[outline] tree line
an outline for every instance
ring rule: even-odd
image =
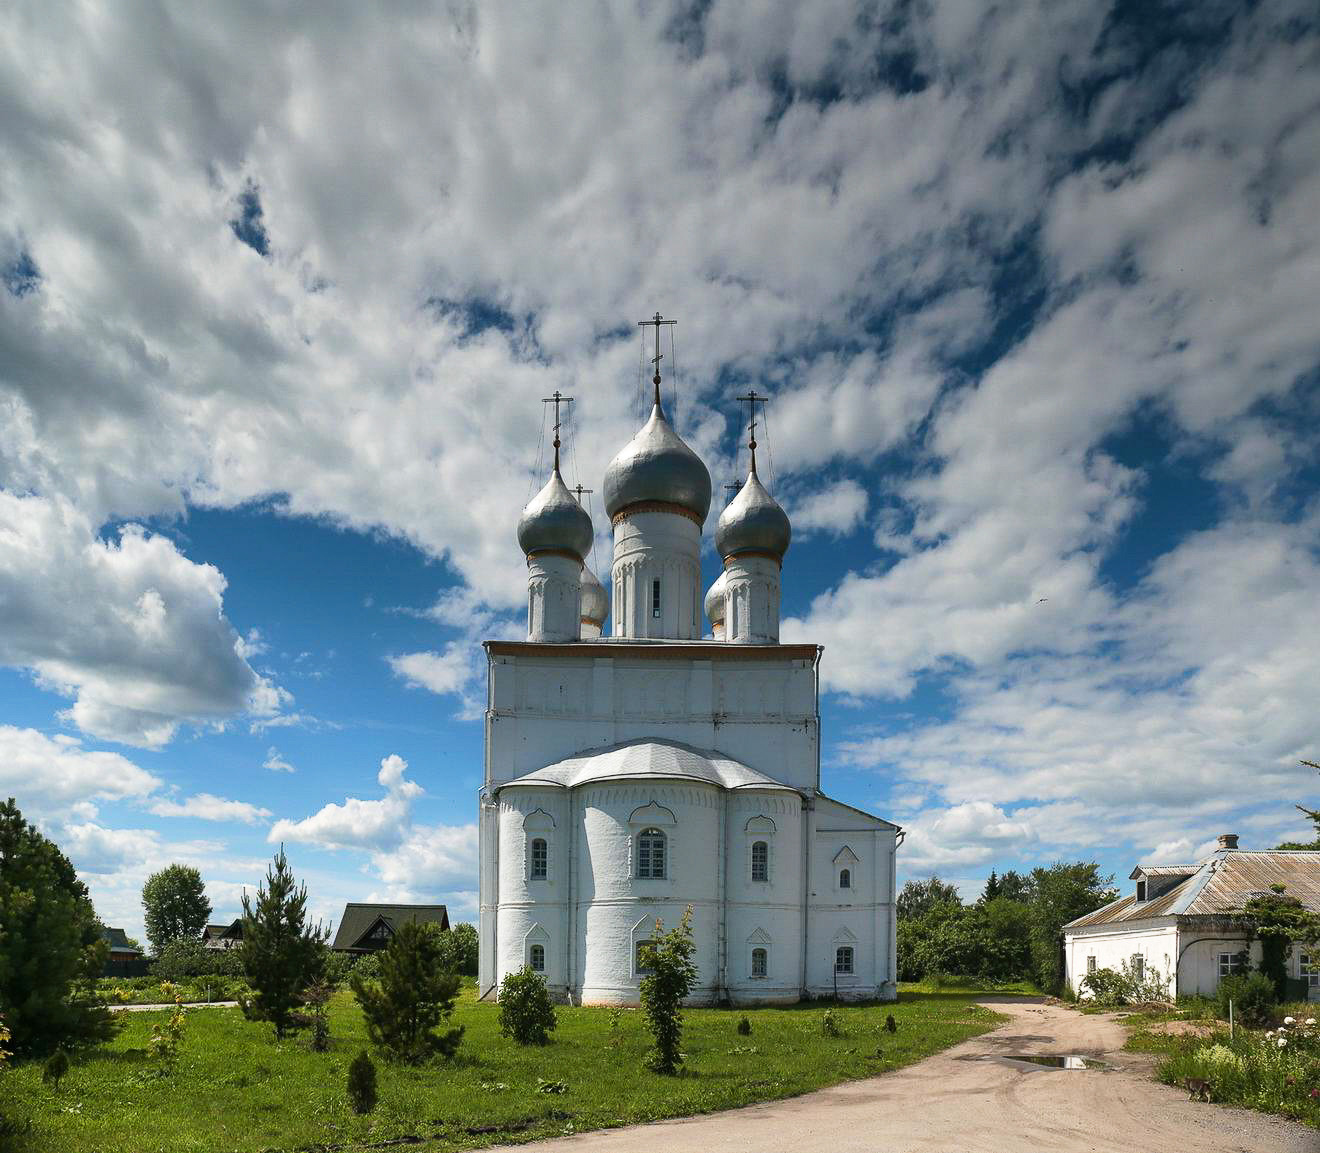
[[[995,982],[1031,981],[1045,991],[1060,992],[1065,980],[1062,926],[1110,902],[1117,896],[1111,877],[1102,875],[1096,862],[1058,862],[1023,874],[1013,870],[991,873],[978,899],[965,904],[957,888],[936,876],[906,882],[897,899],[898,980],[921,981],[938,974]]]

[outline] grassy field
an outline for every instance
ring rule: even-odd
[[[999,1016],[959,996],[903,994],[898,1004],[834,1008],[842,1035],[824,1035],[821,1006],[747,1010],[753,1029],[748,1037],[735,1032],[740,1010],[689,1010],[684,1035],[687,1072],[670,1079],[641,1068],[650,1040],[639,1011],[561,1007],[555,1040],[544,1048],[521,1048],[498,1034],[497,1007],[476,1003],[469,987],[454,1016],[467,1030],[458,1058],[416,1069],[378,1063],[380,1105],[366,1118],[351,1113],[344,1088],[347,1063],[366,1043],[363,1021],[351,994],[339,993],[331,1004],[332,1049],[321,1055],[310,1051],[304,1037],[277,1043],[270,1027],[247,1022],[236,1009],[191,1011],[177,1070],[161,1077],[145,1050],[156,1013],[131,1013],[122,1033],[109,1045],[76,1058],[58,1092],[42,1083],[39,1065],[22,1065],[2,1076],[7,1112],[32,1119],[33,1130],[15,1148],[43,1153],[119,1151],[355,1149],[401,1137],[421,1137],[429,1150],[462,1149],[717,1110],[790,1095],[898,1068],[995,1026]],[[892,1035],[883,1028],[890,1012],[899,1026]]]

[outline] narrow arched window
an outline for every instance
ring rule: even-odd
[[[545,948],[543,944],[535,943],[529,947],[529,963],[530,967],[534,972],[541,973],[545,971]]]
[[[768,882],[768,843],[764,841],[754,841],[751,848],[751,878],[753,882]]]
[[[666,875],[666,838],[663,832],[655,828],[647,828],[638,836],[637,865],[637,877],[642,878],[663,879]]]
[[[652,583],[652,617],[658,620],[661,616],[661,583],[659,579],[655,579]]]
[[[852,946],[841,946],[836,949],[835,968],[835,973],[841,975],[851,975],[854,971],[854,951]]]
[[[768,954],[765,948],[758,947],[752,950],[751,959],[751,977],[767,977],[768,963]]]
[[[851,876],[850,869],[845,868],[840,871],[839,878],[839,889],[847,889],[851,888]]]
[[[538,837],[531,840],[530,853],[530,878],[534,880],[539,879],[546,879],[548,875],[548,844],[546,839]]]

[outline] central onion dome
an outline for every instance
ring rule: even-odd
[[[704,602],[704,610],[713,627],[718,628],[724,624],[726,611],[725,593],[726,589],[726,574],[722,571],[707,591]]]
[[[540,553],[555,553],[568,554],[580,561],[584,560],[591,548],[594,537],[594,529],[589,515],[565,484],[556,465],[550,479],[524,509],[517,527],[518,541],[525,555],[530,556]]]
[[[601,629],[609,613],[609,597],[604,588],[589,566],[583,566],[581,583],[581,620]]]
[[[712,488],[710,475],[705,465],[674,431],[657,400],[646,424],[608,465],[604,480],[605,509],[612,520],[619,513],[635,505],[656,503],[677,506],[702,525],[710,508]]]
[[[720,516],[716,532],[716,545],[719,555],[726,560],[741,553],[768,554],[781,561],[790,544],[791,530],[789,519],[781,507],[758,480],[754,455],[751,470],[746,482]]]

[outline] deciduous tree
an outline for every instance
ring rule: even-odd
[[[668,1075],[674,1075],[683,1061],[680,1049],[682,1026],[681,1004],[697,980],[698,970],[693,958],[695,947],[691,927],[693,909],[689,904],[678,926],[666,933],[658,917],[655,926],[655,941],[642,946],[639,960],[644,968],[650,970],[641,982],[640,991],[644,1015],[654,1039],[654,1047],[646,1059],[647,1067],[656,1072]]]
[[[194,867],[175,863],[152,874],[145,883],[142,892],[146,933],[155,955],[159,956],[166,945],[176,940],[198,938],[202,932],[211,914],[212,907],[205,891],[205,886],[199,870]]]

